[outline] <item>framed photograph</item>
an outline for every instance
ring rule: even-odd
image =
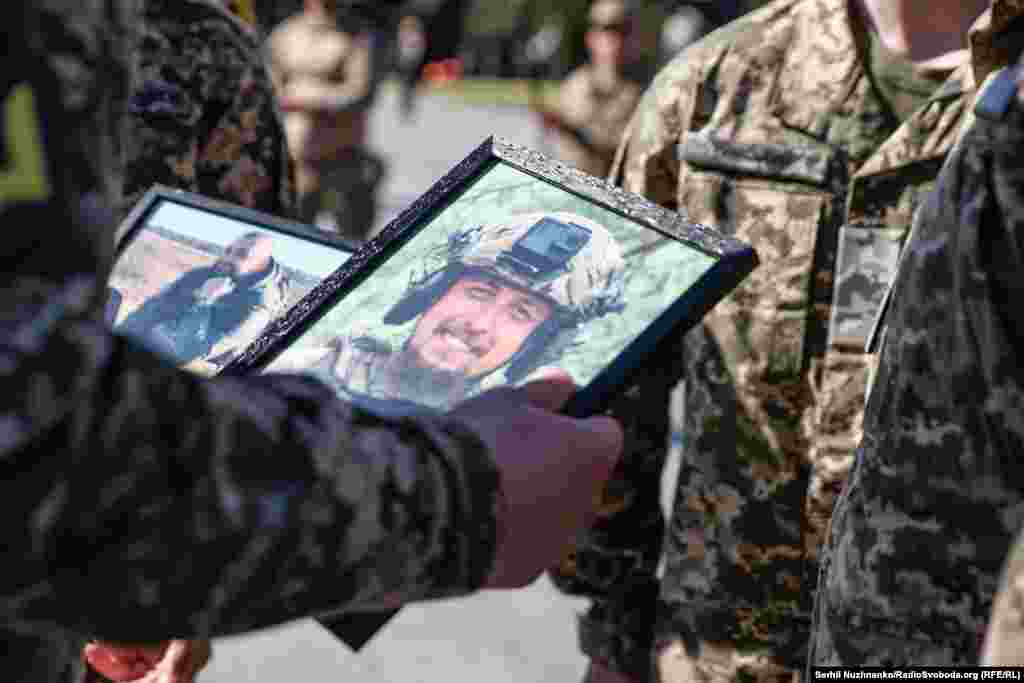
[[[117,256],[111,278],[106,314],[114,330],[131,336],[152,349],[170,357],[188,369],[207,375],[215,374],[253,342],[274,319],[280,317],[347,261],[352,252],[343,243],[312,227],[193,193],[156,185],[143,196],[118,228]]]
[[[581,387],[564,411],[572,416],[587,416],[601,412],[663,338],[689,329],[757,264],[751,247],[537,153],[501,139],[490,138],[271,327],[225,371],[241,373],[265,371],[310,373],[329,383],[341,396],[378,412],[398,414],[425,409],[444,410],[491,387],[524,382],[549,367],[567,371]]]
[[[227,373],[294,372],[314,374],[334,388],[340,396],[379,413],[404,414],[425,409],[443,410],[490,387],[521,383],[549,367],[565,369],[581,387],[563,411],[580,418],[602,412],[662,341],[688,330],[755,267],[758,258],[749,246],[570,167],[502,139],[489,138],[268,330],[223,371]],[[356,651],[395,613],[347,613],[319,621]]]

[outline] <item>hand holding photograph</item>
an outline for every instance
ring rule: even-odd
[[[501,139],[491,137],[267,330],[222,372],[228,373],[277,372],[310,373],[334,388],[341,397],[378,414],[401,415],[423,410],[445,410],[489,388],[521,383],[552,367],[568,372],[580,388],[561,412],[580,418],[603,412],[638,372],[658,372],[648,366],[660,342],[670,342],[692,327],[755,267],[758,258],[749,246],[565,165]],[[322,617],[321,624],[358,651],[396,612],[367,612]]]
[[[491,387],[521,383],[551,367],[567,371],[581,388],[566,411],[580,417],[602,411],[661,338],[687,329],[745,276],[757,261],[752,249],[584,174],[501,140],[489,140],[354,256],[342,270],[328,278],[244,353],[230,371],[303,372],[318,376],[345,398],[377,412],[396,414],[424,409],[444,410]]]

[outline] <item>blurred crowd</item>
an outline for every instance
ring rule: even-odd
[[[383,81],[394,78],[410,119],[423,83],[476,77],[558,79],[556,96],[535,95],[529,102],[559,160],[753,245],[759,268],[684,337],[664,344],[611,412],[624,433],[621,460],[574,552],[548,571],[562,591],[590,600],[577,628],[590,683],[800,681],[816,667],[1022,665],[1024,652],[1024,460],[1024,378],[1016,352],[1024,326],[1014,295],[1024,291],[1024,156],[1024,95],[1019,94],[1024,12],[1020,0],[811,0],[663,2],[504,3],[505,28],[484,20],[497,6],[460,0],[357,1],[143,0],[124,131],[111,141],[124,165],[124,183],[112,195],[122,215],[155,182],[317,225],[353,246],[371,238],[377,191],[387,169],[367,146],[368,112]],[[460,593],[519,581],[485,583],[480,567],[511,548],[495,530],[499,498],[477,499],[466,482],[487,480],[489,496],[504,485],[482,474],[499,447],[478,434],[512,429],[515,406],[499,405],[504,421],[476,422],[413,425],[323,409],[316,388],[255,387],[269,416],[296,410],[303,416],[267,432],[323,454],[318,428],[337,437],[363,461],[411,453],[412,481],[434,477],[434,488],[417,493],[376,470],[389,505],[416,498],[415,515],[449,515],[439,527],[372,528],[382,548],[416,538],[394,554],[410,564],[389,571],[365,560],[346,575],[354,605],[363,584],[378,589],[376,607]],[[139,635],[97,619],[84,653],[90,677],[186,683],[210,658],[209,637],[324,611],[339,595],[257,577],[259,563],[285,573],[302,543],[319,549],[315,530],[363,519],[358,496],[343,510],[303,516],[293,545],[258,552],[239,578],[271,586],[261,618],[215,618],[229,591],[217,590],[198,618],[141,582],[120,609],[161,615]],[[11,358],[30,357],[75,298],[37,283],[75,280],[48,263],[11,286],[3,325],[38,309],[34,324],[7,333]],[[52,383],[27,382],[11,394],[44,416],[11,421],[10,454],[62,452],[47,406],[59,404]],[[115,491],[98,501],[62,493],[59,485],[23,512],[35,569],[56,566],[48,522],[73,504],[117,507]],[[25,579],[6,601],[14,625],[55,621],[57,589]],[[683,434],[672,513],[665,519],[658,495],[672,432]],[[155,425],[175,439],[206,444],[226,468],[225,436],[180,437],[175,426]],[[576,457],[589,449],[526,424],[512,436],[557,442]],[[227,384],[210,401],[210,413],[247,402],[242,388]],[[258,472],[230,489],[281,492],[274,477]],[[76,236],[112,219],[80,203]],[[11,480],[42,476],[12,455]],[[89,378],[110,371],[115,353],[88,367]],[[186,460],[166,475],[182,482],[197,465]],[[296,472],[294,481],[312,482],[327,466]],[[68,434],[87,433],[88,416],[66,424]],[[170,396],[201,390],[167,379]],[[160,587],[161,569],[142,563],[149,582]],[[413,429],[417,438],[394,445],[386,439]],[[103,250],[88,267],[103,274]],[[89,538],[105,537],[97,516]],[[5,357],[5,377],[21,365]],[[449,574],[443,558],[462,561]],[[74,91],[60,105],[74,111]],[[108,156],[81,153],[98,165]],[[10,179],[3,192],[24,191]]]
[[[199,192],[315,224],[354,245],[368,239],[375,219],[375,197],[386,172],[384,162],[367,147],[368,115],[381,82],[392,78],[402,90],[401,105],[406,119],[413,115],[416,92],[424,84],[476,77],[566,79],[554,103],[536,95],[532,104],[549,130],[554,154],[593,174],[605,175],[626,122],[653,72],[687,44],[743,13],[739,1],[656,6],[654,27],[650,13],[616,0],[583,8],[584,26],[565,10],[542,12],[536,2],[516,2],[513,25],[499,37],[467,30],[476,14],[497,12],[492,3],[461,0],[416,0],[381,4],[326,0],[285,3],[234,0],[218,5],[234,21],[218,20],[208,2],[180,11],[173,5],[144,2],[145,27],[141,47],[144,84],[133,100],[136,125],[125,207],[130,206],[148,186],[158,182]],[[229,71],[215,72],[200,66],[213,55],[201,51],[215,42],[225,47],[217,61],[234,65]],[[198,129],[189,124],[172,131],[175,107],[204,122]],[[224,154],[238,144],[246,151],[229,165]],[[570,50],[570,38],[581,34],[583,49]],[[211,33],[193,44],[199,23]],[[495,55],[509,49],[511,58]]]

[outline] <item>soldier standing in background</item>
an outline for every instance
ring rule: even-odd
[[[139,73],[129,107],[129,130],[125,140],[126,162],[123,213],[152,185],[160,183],[285,217],[292,217],[295,203],[292,171],[282,121],[256,30],[229,12],[221,0],[142,0],[143,13],[138,46]]]
[[[640,97],[641,86],[628,78],[624,70],[629,58],[634,18],[625,0],[596,0],[589,10],[588,27],[585,38],[589,61],[570,74],[560,87],[555,109],[541,111],[544,123],[553,138],[554,156],[584,172],[600,177],[607,175],[617,146]]]
[[[751,243],[762,258],[758,269],[659,361],[662,375],[626,394],[627,449],[624,482],[613,481],[606,513],[560,575],[561,586],[596,599],[581,625],[581,640],[598,673],[613,669],[645,679],[653,646],[662,681],[796,681],[806,662],[819,553],[835,501],[846,480],[860,435],[871,357],[863,348],[898,261],[899,246],[954,141],[972,95],[974,70],[964,49],[968,27],[985,1],[777,0],[688,46],[656,77],[629,126],[613,176],[624,188]],[[682,436],[674,509],[664,544],[665,572],[660,581],[655,573],[663,546],[660,476],[672,428]],[[990,36],[979,35],[975,44],[979,58],[996,50]],[[683,378],[680,403],[670,403],[670,387]],[[1015,13],[1018,2],[997,2],[1000,16]]]
[[[375,194],[384,172],[383,162],[366,150],[368,114],[383,69],[378,36],[343,7],[340,0],[307,0],[303,12],[288,19],[272,31],[267,43],[275,89],[283,111],[290,152],[295,162],[300,220],[337,231],[345,239],[357,243],[368,239],[375,215]]]

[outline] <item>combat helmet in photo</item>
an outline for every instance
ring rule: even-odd
[[[552,305],[553,315],[535,330],[505,366],[507,382],[516,383],[538,368],[553,363],[572,345],[583,325],[606,315],[623,310],[626,267],[620,246],[608,229],[595,221],[570,212],[517,214],[498,222],[459,229],[452,233],[447,241],[426,255],[423,266],[413,271],[405,294],[384,317],[385,324],[401,325],[426,311],[463,275],[477,273],[486,275],[537,295]]]

